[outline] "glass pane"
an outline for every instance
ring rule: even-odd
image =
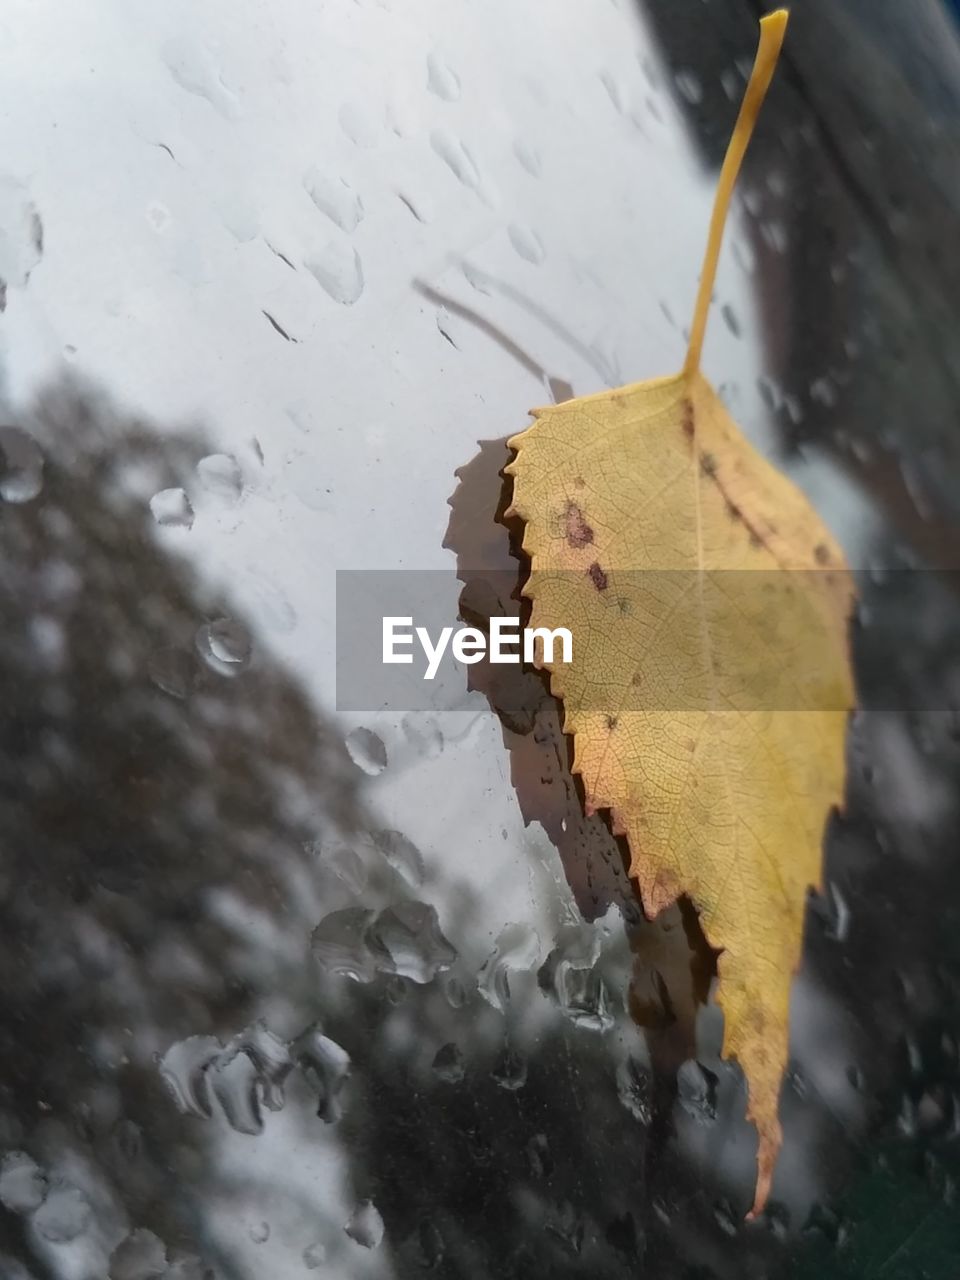
[[[351,711],[337,678],[358,655],[337,605],[337,570],[367,570],[378,604],[388,575],[413,575],[441,622],[514,613],[525,571],[502,470],[529,408],[668,373],[681,365],[717,175],[750,70],[760,7],[743,0],[335,0],[307,3],[10,0],[0,17],[3,143],[0,184],[0,1274],[13,1280],[502,1277],[954,1277],[956,1273],[960,1011],[960,649],[956,223],[960,51],[954,7],[937,0],[796,0],[782,63],[739,183],[718,274],[703,367],[749,439],[807,493],[857,569],[860,602],[852,638],[858,684],[870,706],[850,722],[846,808],[827,824],[822,892],[811,892],[781,1105],[784,1141],[767,1210],[748,1222],[757,1169],[743,1073],[722,1051],[715,959],[688,898],[647,919],[606,814],[587,815],[559,705],[532,667],[462,666],[441,704]]]

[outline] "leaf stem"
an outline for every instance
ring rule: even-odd
[[[779,9],[760,19],[760,35],[755,61],[719,176],[691,330],[689,346],[683,370],[684,375],[691,375],[699,369],[709,306],[711,300],[726,219],[733,190],[760,111],[774,72],[784,39],[788,18],[787,9]]]

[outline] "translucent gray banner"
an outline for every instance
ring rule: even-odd
[[[674,711],[849,710],[855,705],[852,681],[840,655],[852,645],[854,603],[849,579],[835,571],[667,571],[602,569],[594,565],[585,570],[535,573],[524,586],[537,599],[540,633],[530,628],[530,600],[519,598],[519,572],[389,571],[337,571],[337,708],[343,711],[437,711],[463,709],[470,689],[509,682],[512,674],[532,670],[543,652],[551,653],[567,700],[586,710],[618,715],[633,712]],[[906,709],[915,694],[888,680],[872,680],[867,702],[874,709]]]

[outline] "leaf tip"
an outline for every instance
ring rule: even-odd
[[[760,25],[762,29],[769,30],[776,34],[778,33],[782,34],[786,27],[789,20],[790,13],[788,9],[783,6],[764,15],[760,20]]]

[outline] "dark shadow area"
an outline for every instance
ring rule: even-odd
[[[127,1280],[247,1277],[269,1243],[258,1223],[274,1221],[273,1245],[289,1232],[297,1270],[304,1246],[322,1241],[330,1261],[363,1271],[364,1245],[348,1237],[333,1185],[318,1188],[309,1158],[312,1146],[340,1151],[347,1205],[372,1198],[386,1226],[385,1244],[397,1276],[633,1276],[641,1265],[651,1215],[650,1167],[682,1173],[682,1159],[649,1160],[655,1082],[620,1033],[623,995],[592,960],[578,961],[579,929],[571,926],[539,972],[500,974],[493,1002],[455,952],[472,908],[451,860],[431,882],[428,907],[410,871],[420,857],[401,833],[379,830],[338,730],[271,657],[254,626],[161,545],[149,500],[163,490],[189,485],[208,448],[201,436],[130,419],[94,389],[67,383],[50,388],[3,433],[0,521],[0,756],[2,836],[0,847],[0,1272],[14,1280],[74,1275]],[[288,1181],[278,1190],[276,1154],[281,1111],[305,1144],[282,1159]],[[652,979],[653,1021],[669,1022],[663,991]],[[590,824],[582,838],[604,863],[600,824]],[[663,925],[642,927],[663,941],[664,969],[674,944]],[[713,1102],[692,1095],[688,1102],[709,1124]],[[555,725],[556,770],[569,770]]]
[[[173,1251],[197,1252],[206,1134],[176,1116],[154,1061],[175,1039],[198,1034],[230,1037],[244,1026],[265,993],[303,979],[309,927],[293,891],[301,876],[316,874],[307,844],[323,828],[347,836],[366,825],[356,772],[335,729],[316,716],[294,684],[254,645],[243,621],[155,542],[149,496],[187,481],[205,450],[202,440],[127,418],[95,391],[66,384],[50,388],[3,440],[4,466],[0,507],[0,762],[2,970],[0,1146],[28,1151],[49,1174],[46,1206],[75,1163],[85,1164],[105,1203],[122,1203],[133,1225],[151,1227]],[[29,1260],[34,1274],[60,1274],[45,1246],[74,1237],[70,1196],[43,1233],[27,1217],[0,1207],[0,1249]],[[269,940],[243,937],[242,925],[264,914],[281,919],[304,939],[281,956]],[[109,1207],[104,1229],[115,1227],[116,1213]]]
[[[887,513],[891,527],[927,565],[955,568],[960,440],[955,421],[960,390],[953,350],[960,314],[960,264],[952,249],[960,206],[960,40],[940,0],[794,0],[781,67],[744,167],[738,196],[753,256],[752,281],[761,313],[769,376],[762,390],[787,452],[813,447],[829,452]],[[772,7],[754,0],[637,0],[656,37],[668,71],[667,82],[707,169],[718,171],[754,53],[757,17]]]
[[[756,1274],[812,1273],[829,1262],[844,1276],[866,1276],[864,1257],[885,1261],[902,1248],[911,1267],[926,1241],[911,1242],[918,1203],[939,1246],[960,1247],[960,1217],[951,1206],[958,1159],[949,1135],[956,1115],[959,949],[949,936],[958,919],[960,876],[947,848],[960,832],[956,799],[960,772],[960,717],[955,709],[931,713],[931,689],[946,693],[956,679],[960,618],[954,598],[935,573],[898,573],[868,584],[854,641],[858,673],[889,696],[927,708],[922,714],[863,713],[852,724],[847,808],[829,826],[825,850],[825,894],[810,899],[803,978],[841,1025],[842,1062],[831,1067],[856,1100],[836,1103],[829,1072],[821,1071],[817,1015],[793,1018],[794,1057],[781,1100],[787,1142],[804,1146],[817,1184],[839,1196],[847,1186],[869,1187],[889,1220],[887,1253],[876,1253],[872,1236],[825,1201],[793,1221],[785,1205],[774,1201],[758,1227],[739,1223],[746,1206],[725,1204],[710,1164],[722,1160],[723,1143],[750,1142],[737,1075],[717,1059],[701,1055],[700,1069],[716,1093],[710,1107],[726,1116],[712,1156],[699,1169],[681,1154],[688,1112],[682,1090],[677,1104],[677,1068],[697,1057],[694,1018],[706,999],[713,964],[688,902],[647,922],[625,870],[626,851],[599,816],[585,817],[580,782],[571,775],[569,742],[561,731],[562,710],[538,671],[479,663],[469,670],[470,685],[484,693],[500,720],[523,817],[541,824],[557,850],[583,916],[592,920],[614,903],[623,915],[634,961],[628,1009],[645,1032],[652,1063],[645,1211],[646,1264],[658,1275],[737,1276],[747,1264],[769,1268]],[[482,443],[476,457],[460,470],[445,544],[457,554],[463,619],[485,630],[491,616],[524,615],[519,590],[524,575],[517,531],[503,517],[510,494],[501,472],[511,453],[503,440]],[[884,805],[877,758],[892,749],[909,755],[926,741],[921,769],[940,778],[950,801],[917,832]],[[941,1039],[928,1062],[905,1069],[917,1037]],[[926,1008],[912,1008],[907,992],[917,990],[912,973],[925,973]],[[926,618],[922,660],[909,640],[918,615]],[[952,921],[934,940],[929,921],[935,903]],[[929,1130],[909,1119],[919,1106],[928,1114]],[[900,1198],[912,1208],[891,1215],[891,1201]],[[911,859],[923,857],[926,870],[919,876]],[[684,1270],[693,1258],[703,1270]]]

